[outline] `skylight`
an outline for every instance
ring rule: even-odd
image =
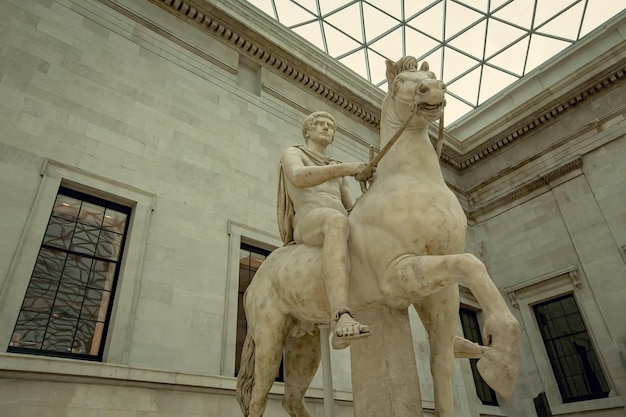
[[[446,114],[446,124],[451,123],[486,101],[511,84],[576,42],[624,9],[623,2],[612,0],[294,0],[247,0],[257,7],[369,81],[386,91],[385,58],[395,60],[406,55],[416,56],[420,62],[425,59],[448,87]]]

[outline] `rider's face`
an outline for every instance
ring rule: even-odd
[[[327,118],[323,117],[317,117],[311,124],[307,132],[308,136],[308,140],[312,141],[321,145],[328,145],[332,142],[334,138],[335,128],[333,121]]]

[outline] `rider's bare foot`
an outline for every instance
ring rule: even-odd
[[[370,332],[368,326],[361,324],[354,319],[349,311],[341,311],[333,329],[332,342],[331,342],[334,349],[343,349],[349,346],[350,342],[354,339],[369,336]]]

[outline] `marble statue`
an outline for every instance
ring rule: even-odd
[[[383,101],[381,123],[381,147],[397,135],[397,140],[378,164],[375,180],[354,206],[348,216],[348,252],[350,269],[348,283],[348,305],[356,310],[378,305],[399,309],[414,306],[428,334],[436,416],[454,417],[452,385],[453,363],[455,357],[477,357],[479,371],[487,383],[502,396],[511,396],[518,370],[517,353],[520,325],[509,310],[482,262],[464,251],[466,227],[466,218],[457,198],[447,187],[442,176],[436,151],[429,140],[427,124],[441,117],[445,104],[445,84],[437,79],[424,61],[419,68],[416,58],[406,56],[397,62],[387,61],[388,93]],[[326,287],[334,275],[326,275],[327,238],[308,239],[298,233],[298,220],[295,220],[296,243],[277,249],[264,261],[247,290],[244,301],[248,324],[238,379],[237,398],[245,416],[259,417],[263,415],[269,390],[275,377],[284,350],[285,390],[283,406],[292,417],[311,417],[304,402],[304,395],[320,363],[319,331],[316,324],[333,322],[336,305],[331,306]],[[459,304],[458,283],[469,288],[481,306],[485,318],[482,330],[486,346],[480,346],[456,336]],[[296,150],[283,153],[283,170],[294,160],[300,160],[296,164],[322,170]],[[334,194],[343,181],[342,176],[355,174],[362,166],[353,164],[340,174],[328,175]],[[320,135],[316,138],[322,145],[330,141],[330,134]],[[332,119],[325,117],[323,123],[330,129]],[[337,205],[336,210],[345,218],[345,211]],[[358,323],[359,335],[367,328]],[[325,129],[321,123],[315,131]]]

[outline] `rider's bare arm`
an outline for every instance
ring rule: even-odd
[[[366,164],[361,162],[343,163],[321,166],[306,166],[303,161],[301,153],[295,148],[289,148],[283,152],[281,159],[282,168],[285,176],[297,187],[310,187],[322,184],[332,179],[347,176],[353,176],[359,173],[365,168]]]
[[[341,195],[341,199],[344,206],[349,213],[352,209],[354,204],[352,198],[350,194],[348,182],[346,178],[343,178],[343,180],[340,189]]]

